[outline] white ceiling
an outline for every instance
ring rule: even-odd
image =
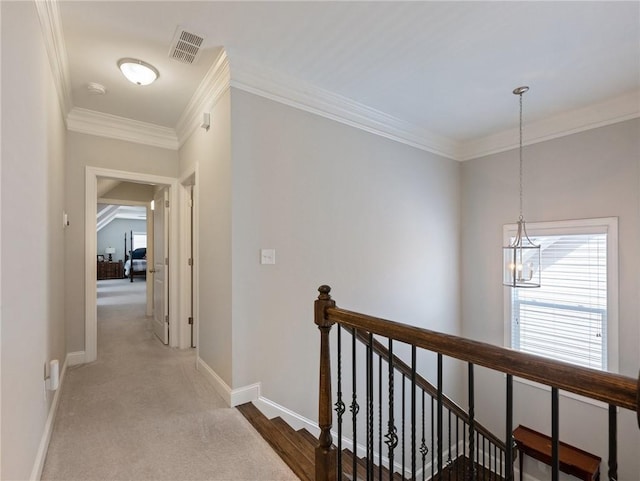
[[[285,78],[378,111],[424,135],[456,144],[471,143],[518,127],[518,103],[511,91],[522,84],[532,88],[525,96],[525,121],[536,124],[574,112],[578,116],[586,117],[603,113],[614,119],[640,115],[640,2],[256,2],[116,1],[100,2],[58,1],[67,53],[73,106],[173,128],[221,49],[226,49],[232,77],[251,70],[271,79]],[[168,58],[169,46],[178,25],[205,37],[203,56],[196,65],[184,65]],[[145,88],[128,83],[117,69],[116,61],[123,57],[139,58],[154,65],[161,73],[157,82]],[[107,90],[106,96],[91,96],[85,89],[89,82],[103,83]],[[612,119],[588,118],[593,125]]]

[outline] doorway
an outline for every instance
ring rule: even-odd
[[[87,167],[85,179],[85,356],[84,362],[91,362],[97,359],[97,288],[96,284],[97,272],[96,262],[97,250],[96,230],[97,226],[97,181],[99,177],[113,180],[164,186],[168,188],[169,205],[178,206],[178,179],[153,175],[91,167]],[[169,283],[168,301],[169,305],[169,332],[170,346],[178,347],[180,341],[178,321],[178,269],[169,269],[167,279]],[[177,238],[178,208],[169,208],[169,230],[168,234],[169,252],[169,260],[175,260],[177,266],[179,259],[179,254]]]

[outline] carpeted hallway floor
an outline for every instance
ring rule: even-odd
[[[144,282],[139,281],[133,283],[123,280],[98,281],[98,360],[92,363],[69,368],[64,379],[59,408],[42,476],[42,480],[70,480],[97,481],[126,480],[145,481],[160,480],[185,481],[208,480],[262,480],[285,481],[298,479],[255,431],[237,410],[228,408],[203,376],[195,370],[195,350],[180,351],[163,346],[150,331],[145,312]]]

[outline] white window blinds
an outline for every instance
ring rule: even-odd
[[[602,233],[584,234],[533,236],[535,243],[541,244],[542,287],[534,289],[512,289],[511,321],[512,347],[522,351],[601,370],[607,370],[607,233]]]

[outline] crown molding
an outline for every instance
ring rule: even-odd
[[[293,107],[302,110],[420,149],[449,158],[455,158],[456,148],[455,142],[447,138],[433,133],[380,111],[371,108],[347,98],[327,91],[272,70],[255,68],[247,64],[238,63],[234,61],[231,70],[231,86]]]
[[[573,110],[536,122],[526,124],[523,135],[523,146],[538,143],[640,117],[640,89],[616,98],[584,108]],[[458,160],[465,161],[517,148],[519,147],[519,129],[515,128],[489,136],[460,144],[460,149],[457,156]]]
[[[173,150],[177,150],[179,146],[177,137],[174,129],[157,125],[85,109],[79,108],[73,108],[67,117],[67,128],[71,131],[127,141]]]
[[[517,148],[518,130],[512,129],[489,136],[465,142],[457,142],[367,106],[269,69],[260,69],[240,61],[234,61],[232,69],[226,52],[222,49],[180,117],[174,129],[93,111],[73,107],[68,61],[57,0],[37,0],[35,4],[60,104],[68,130],[177,150],[201,124],[202,113],[209,112],[221,97],[231,86],[410,146],[455,160],[464,161]],[[601,103],[526,125],[523,143],[528,145],[640,117],[640,90]]]
[[[73,107],[68,61],[61,20],[57,0],[40,0],[34,2],[35,4],[51,69],[64,119]]]
[[[203,113],[211,111],[221,97],[230,88],[230,70],[228,57],[223,48],[220,53],[196,90],[179,119],[176,125],[176,130],[179,146],[181,146],[197,128],[201,125]]]

